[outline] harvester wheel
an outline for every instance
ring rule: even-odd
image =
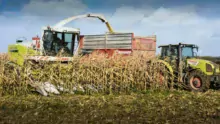
[[[198,70],[190,72],[189,76],[188,76],[186,84],[187,84],[187,89],[191,90],[189,91],[202,92],[208,90],[210,86],[210,82],[208,76],[207,76],[202,72]]]

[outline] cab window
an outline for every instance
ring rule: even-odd
[[[182,56],[185,57],[193,57],[193,51],[192,47],[183,47],[182,50]]]

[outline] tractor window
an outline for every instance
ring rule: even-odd
[[[162,54],[161,52],[162,57],[169,56],[178,56],[178,48],[174,46],[173,45],[169,51],[169,47],[162,47],[162,52],[161,50]]]
[[[183,47],[182,50],[182,56],[185,57],[193,57],[193,51],[192,47]]]
[[[173,56],[177,56],[178,55],[178,51],[177,47],[171,47],[170,55]]]
[[[168,56],[169,52],[169,48],[167,47],[162,47],[162,49],[161,53],[162,57]]]

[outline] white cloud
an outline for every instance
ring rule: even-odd
[[[15,16],[11,17],[1,16],[0,14],[0,26],[1,28],[0,33],[1,41],[0,52],[4,52],[7,51],[7,45],[15,43],[16,39],[23,36],[30,40],[31,40],[32,37],[37,35],[41,35],[41,29],[43,26],[52,25],[56,24],[57,22],[65,17],[67,17],[80,14],[80,13],[84,12],[87,7],[85,4],[83,4],[81,0],[52,0],[48,1],[42,0],[30,0],[30,3],[26,4],[21,11],[20,16]],[[18,13],[9,12],[5,12],[1,15],[17,15]]]
[[[135,35],[144,36],[155,34],[157,35],[157,45],[175,43],[181,42],[188,43],[193,43],[198,44],[202,52],[199,54],[204,55],[210,55],[219,56],[220,37],[219,33],[220,27],[220,18],[207,18],[203,16],[197,14],[194,6],[187,6],[172,8],[163,8],[163,7],[156,9],[145,7],[136,8],[129,6],[122,6],[113,13],[103,13],[105,17],[109,20],[113,28],[117,32],[134,32]],[[49,9],[43,6],[41,10],[36,9],[32,9],[34,5],[33,6],[33,1],[23,9],[23,12],[29,12],[37,16],[31,16],[27,15],[16,18],[10,18],[0,17],[0,22],[5,22],[0,24],[1,29],[0,34],[5,43],[0,47],[0,51],[7,49],[7,44],[14,43],[16,38],[19,36],[26,36],[28,39],[37,34],[40,35],[41,29],[42,26],[53,25],[64,18],[62,17],[55,17],[56,13],[61,15],[63,13],[69,13],[67,17],[75,14],[70,11],[76,12],[78,11],[77,7],[73,7],[79,5],[70,6],[65,4],[61,4],[62,7],[67,9],[55,9],[49,5],[53,5],[53,2],[45,3],[48,5]],[[92,19],[79,19],[67,25],[76,28],[80,28],[82,34],[97,34],[104,33],[108,30],[103,23],[98,20]],[[50,18],[42,16],[49,15],[49,13],[53,13]],[[68,1],[73,4],[74,2]],[[41,0],[37,3],[41,3]],[[47,10],[44,14],[43,12]]]
[[[76,15],[83,12],[84,12],[87,7],[85,4],[83,4],[81,0],[52,0],[48,1],[42,0],[31,0],[30,3],[25,5],[21,12],[22,12],[28,15],[43,16],[65,16],[63,17],[68,16]]]
[[[124,31],[131,31],[138,35],[148,35],[157,34],[157,45],[182,42],[198,44],[203,52],[200,54],[205,55],[212,55],[219,56],[220,50],[218,49],[220,45],[220,37],[214,37],[219,32],[220,28],[220,18],[214,19],[210,18],[206,18],[198,15],[193,7],[194,6],[187,6],[185,7],[181,7],[180,9],[176,8],[166,8],[160,7],[162,8],[152,10],[147,8],[145,9],[139,8],[139,9],[131,7],[122,7],[117,9],[115,14],[113,15],[111,19],[113,23],[111,24],[115,27],[119,27],[118,31],[119,30]],[[146,16],[146,12],[150,12],[151,13]]]
[[[123,24],[124,25],[120,25],[118,26],[124,27],[131,26],[136,22],[142,20],[145,16],[151,14],[149,13],[153,11],[149,9],[148,11],[144,11],[144,9],[138,8],[128,7],[124,6],[126,7],[122,7],[118,9],[116,9],[116,10],[112,17],[111,17],[110,21],[113,23]]]

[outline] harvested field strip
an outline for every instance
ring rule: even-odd
[[[153,91],[149,91],[144,94],[118,95],[91,95],[93,96],[85,95],[67,95],[48,97],[43,97],[36,95],[30,95],[17,97],[13,96],[7,96],[1,97],[0,102],[0,123],[51,123],[55,124],[60,123],[157,123],[161,124],[168,123],[172,124],[193,123],[199,123],[203,124],[212,123],[214,124],[220,122],[220,96],[219,92],[209,91],[205,93],[192,93],[180,91],[159,91],[161,92]]]

